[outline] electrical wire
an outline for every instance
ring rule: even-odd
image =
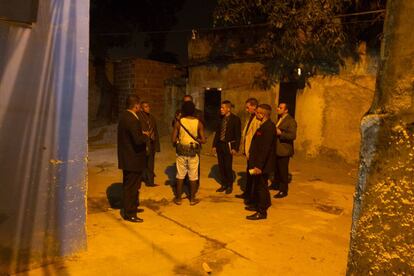
[[[194,31],[199,32],[204,32],[218,30],[227,30],[245,28],[257,27],[270,25],[270,23],[259,23],[255,24],[250,24],[238,25],[219,27],[215,27],[207,28],[209,27],[204,27],[189,29],[165,30],[144,31],[140,32],[134,32],[134,34],[160,34],[169,33],[167,34],[174,33],[190,33]],[[376,10],[361,12],[354,13],[342,14],[334,16],[334,18],[341,18],[353,16],[357,16],[371,14],[381,13],[385,12],[385,8]],[[104,36],[127,36],[132,34],[127,32],[125,33],[101,33],[97,35]],[[341,24],[354,24],[349,22],[338,23]],[[353,22],[358,23],[358,20]],[[360,21],[363,22],[365,21]]]

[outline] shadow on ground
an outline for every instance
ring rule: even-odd
[[[246,191],[245,190],[247,179],[247,174],[244,170],[244,172],[238,172],[237,175],[238,176],[237,180],[237,184],[240,188],[242,191]]]
[[[123,195],[122,183],[113,183],[107,188],[106,192],[107,198],[109,205],[112,209],[121,209],[122,205]]]
[[[174,163],[170,164],[172,165],[167,166],[164,172],[167,176],[167,180],[165,181],[165,185],[174,186],[175,186],[176,172],[176,164]]]

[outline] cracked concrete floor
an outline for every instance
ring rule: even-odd
[[[203,153],[201,161],[201,185],[199,193],[200,204],[191,207],[186,200],[180,207],[172,203],[172,193],[167,173],[171,173],[175,155],[165,139],[163,145],[163,152],[156,157],[156,182],[161,186],[152,188],[144,186],[141,190],[141,206],[146,210],[139,215],[146,220],[141,224],[128,223],[122,220],[118,209],[112,209],[108,202],[107,192],[112,193],[110,189],[120,187],[121,174],[116,165],[116,149],[114,145],[90,146],[89,161],[88,216],[87,222],[88,240],[88,251],[68,258],[63,261],[28,272],[29,275],[208,275],[202,265],[211,267],[211,275],[341,275],[345,274],[354,187],[356,171],[330,162],[307,161],[299,157],[294,158],[291,167],[294,178],[290,188],[289,197],[279,200],[273,199],[267,221],[248,221],[244,217],[252,213],[245,211],[241,201],[233,196],[240,191],[236,184],[232,195],[219,194],[215,192],[218,185],[215,179],[215,157]],[[245,170],[245,161],[241,156],[234,159],[234,169],[239,175]]]

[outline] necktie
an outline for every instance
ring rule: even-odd
[[[223,118],[222,127],[221,125],[220,139],[221,141],[225,141],[226,130],[227,126],[228,117],[224,117],[226,118]]]

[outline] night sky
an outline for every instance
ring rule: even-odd
[[[178,23],[171,28],[171,32],[167,35],[166,49],[164,49],[177,55],[179,62],[183,64],[187,62],[187,42],[191,35],[191,29],[204,28],[211,28],[213,23],[212,13],[216,4],[216,0],[187,0],[182,9],[177,14]],[[136,56],[146,58],[151,49],[145,47],[144,43],[146,35],[144,34],[139,34],[135,39],[137,42],[137,47],[121,48],[117,48],[113,49],[109,52],[111,56],[116,58]],[[179,30],[190,30],[187,32],[175,32]],[[158,27],[154,25],[154,29],[155,31]]]
[[[213,21],[212,14],[217,1],[214,0],[187,0],[181,12],[178,13],[178,23],[173,29],[177,30],[199,28],[207,28],[212,27]],[[178,54],[180,62],[185,62],[187,57],[187,43],[189,36],[190,38],[191,33],[171,33],[168,35],[167,50]]]

